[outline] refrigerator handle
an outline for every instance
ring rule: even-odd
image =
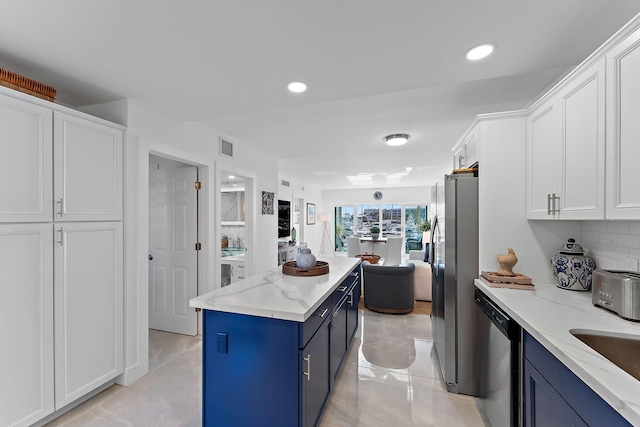
[[[439,233],[438,217],[434,216],[433,224],[432,229],[433,231],[430,236],[429,255],[429,260],[432,267],[432,271],[434,269],[435,255],[435,248],[436,234]]]

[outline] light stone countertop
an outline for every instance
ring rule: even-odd
[[[207,310],[212,310],[301,322],[307,320],[314,312],[360,262],[359,258],[321,256],[317,259],[329,263],[329,273],[321,276],[299,277],[283,275],[281,266],[271,271],[267,271],[244,279],[222,288],[190,300],[190,306]]]
[[[640,340],[640,323],[625,320],[613,313],[592,305],[591,300],[592,292],[585,292],[562,290],[552,284],[535,284],[536,290],[532,291],[490,287],[479,280],[475,280],[475,285],[514,319],[532,336],[633,425],[640,425],[640,382],[573,336],[570,331],[574,329],[603,331],[637,336]]]

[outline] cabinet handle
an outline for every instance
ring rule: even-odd
[[[61,218],[63,215],[63,198],[60,198],[57,203],[58,203],[59,207],[59,211],[58,214]]]
[[[339,287],[338,289],[340,292],[344,292],[347,288],[347,286],[341,286],[343,287]]]
[[[349,305],[352,306],[354,305],[353,296],[353,292],[352,290],[349,294]]]
[[[552,193],[550,196],[552,205],[551,206],[550,211],[552,215],[555,215],[556,213],[560,213],[560,210],[556,208],[556,200],[558,200],[559,202],[560,197],[555,195],[557,194],[556,193]]]
[[[57,242],[61,245],[59,246],[64,246],[64,228],[62,227],[61,226],[59,230],[60,234],[60,240]]]
[[[328,309],[324,309],[324,311],[320,314],[319,315],[320,318],[323,318],[326,314],[328,311]]]
[[[302,359],[307,362],[307,372],[303,372],[304,375],[307,376],[307,380],[310,381],[311,377],[311,368],[310,370],[311,364],[311,354],[310,354],[305,358]]]

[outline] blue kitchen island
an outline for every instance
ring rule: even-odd
[[[361,286],[360,260],[356,258],[336,257],[319,257],[329,263],[329,273],[321,276],[297,277],[283,275],[281,268],[259,274],[191,300],[190,306],[203,309],[203,425],[233,427],[285,427],[289,426],[310,427],[318,424],[358,325],[358,304]]]

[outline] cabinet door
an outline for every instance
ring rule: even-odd
[[[6,96],[0,96],[0,138],[3,154],[0,158],[0,168],[3,172],[3,178],[0,182],[0,222],[39,222],[52,221],[52,110]]]
[[[123,369],[123,231],[121,222],[100,223],[68,223],[54,225],[55,245],[54,251],[55,269],[54,295],[55,319],[55,382],[56,410],[121,374]]]
[[[347,316],[347,334],[348,342],[350,343],[354,336],[358,326],[358,307],[360,296],[360,285],[359,280],[358,282],[351,292],[350,292],[348,297]]]
[[[311,427],[316,426],[327,400],[330,390],[330,372],[329,368],[330,352],[330,335],[331,321],[325,321],[317,332],[304,349],[300,350],[300,356],[302,365],[301,382],[302,397],[300,401],[301,409],[301,427]]]
[[[554,186],[555,179],[554,175],[557,169],[556,163],[557,155],[557,107],[553,101],[549,101],[538,107],[530,113],[527,119],[527,219],[549,219],[553,217],[550,213],[550,199],[555,191]]]
[[[560,212],[559,217],[563,219],[604,219],[605,153],[605,64],[604,58],[567,84],[558,96],[561,114],[560,157],[560,199],[558,200]]]
[[[607,172],[606,189],[606,219],[640,219],[640,192],[637,187],[638,175],[637,163],[640,158],[640,121],[637,116],[640,109],[640,80],[638,76],[640,72],[640,31],[639,29],[609,52],[606,56],[607,90],[606,168]]]
[[[3,348],[0,355],[0,426],[28,426],[52,413],[54,408],[53,343],[53,237],[51,224],[21,224],[17,225],[0,225],[0,323],[2,330],[0,337]]]
[[[477,124],[469,132],[466,136],[463,141],[464,151],[463,167],[469,167],[478,161],[478,147]]]
[[[54,112],[54,196],[55,204],[54,221],[122,220],[123,181],[123,131],[59,112]]]
[[[347,314],[349,297],[347,296],[335,310],[331,319],[332,326],[331,331],[331,383],[333,384],[337,378],[338,372],[348,348]]]
[[[587,425],[572,408],[531,364],[528,360],[524,360],[524,384],[523,389],[524,397],[525,425],[529,427],[544,427],[549,426],[566,427],[582,426],[586,427]]]

